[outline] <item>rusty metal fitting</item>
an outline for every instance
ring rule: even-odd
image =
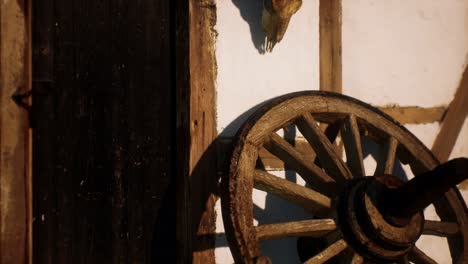
[[[422,214],[417,214],[407,225],[399,227],[387,222],[377,208],[376,202],[378,197],[379,191],[375,187],[385,188],[372,177],[364,177],[350,183],[341,196],[338,203],[338,222],[344,237],[347,242],[354,250],[367,259],[373,260],[380,263],[391,262],[398,259],[407,254],[421,234],[423,228],[424,218]]]

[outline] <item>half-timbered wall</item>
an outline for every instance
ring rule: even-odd
[[[342,92],[376,106],[416,106],[428,108],[438,106],[446,107],[452,100],[468,61],[468,2],[458,0],[438,1],[413,0],[409,1],[342,0]],[[231,138],[242,122],[256,106],[266,100],[282,94],[300,90],[316,90],[320,88],[319,65],[319,0],[304,0],[302,7],[292,20],[284,38],[274,49],[272,53],[265,53],[262,47],[264,36],[261,27],[262,1],[234,0],[230,1],[218,1],[217,42],[216,56],[218,68],[217,86],[218,102],[218,133],[224,138]],[[300,209],[287,209],[289,205],[276,198],[261,192],[254,192],[257,221],[263,224],[269,218],[272,222],[285,220],[291,216],[298,220],[306,216]],[[286,239],[278,242],[266,242],[262,248],[279,263],[289,263],[296,253],[295,239]],[[439,130],[438,121],[422,124],[405,124],[430,149]],[[223,232],[220,206],[218,208],[216,259],[218,263],[232,263]],[[465,123],[450,157],[468,156],[468,122]],[[447,251],[439,248],[430,250],[441,263],[446,263]],[[376,167],[372,155],[368,155],[364,163],[369,170]],[[428,240],[417,242],[428,249],[437,245]],[[291,179],[296,179],[295,173],[277,173]]]

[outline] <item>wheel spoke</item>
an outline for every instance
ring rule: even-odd
[[[409,260],[417,264],[437,264],[437,262],[430,257],[428,256],[422,251],[418,248],[417,247],[413,247],[413,249],[409,252],[408,257]]]
[[[427,235],[431,235],[445,237],[453,235],[458,233],[459,232],[459,228],[458,224],[449,222],[445,222],[426,220],[424,224],[424,229],[423,234]]]
[[[410,263],[407,256],[405,256],[403,257],[397,261],[397,264],[410,264]]]
[[[297,172],[310,186],[314,186],[318,188],[329,192],[333,192],[336,188],[336,184],[333,178],[328,175],[321,169],[317,166],[311,162],[304,159],[301,153],[299,152],[285,140],[275,133],[272,133],[269,138],[269,141],[265,142],[264,147],[270,152],[285,162],[289,167]]]
[[[332,231],[336,230],[336,222],[332,219],[315,219],[313,220],[296,221],[292,222],[271,224],[261,225],[256,227],[257,238],[260,240],[266,240],[289,237],[305,236],[316,237],[320,237]]]
[[[348,247],[347,243],[342,239],[341,239],[331,245],[320,253],[305,262],[305,264],[315,264],[324,263],[327,261],[340,253]]]
[[[346,153],[347,162],[352,172],[355,177],[365,176],[365,170],[363,162],[363,157],[361,140],[358,126],[357,121],[355,116],[351,114],[346,119],[342,127],[341,131],[341,135],[344,145]]]
[[[398,142],[394,137],[390,137],[387,142],[385,148],[385,153],[382,160],[378,162],[376,170],[374,174],[376,176],[382,175],[385,174],[392,174],[395,162],[396,152],[398,144]]]
[[[351,260],[351,264],[363,264],[364,262],[364,261],[363,257],[356,253],[355,252]]]
[[[331,208],[332,202],[330,198],[313,190],[280,178],[261,170],[255,170],[254,181],[254,188],[265,191],[276,195],[282,198],[300,206],[312,213],[322,216]]]
[[[336,149],[325,134],[320,128],[310,113],[306,113],[299,118],[296,124],[300,131],[311,145],[316,153],[321,163],[324,167],[326,171],[338,181],[342,181],[347,179],[351,179],[351,174],[346,165],[340,157],[336,150]]]

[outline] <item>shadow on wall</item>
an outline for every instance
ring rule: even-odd
[[[265,198],[264,209],[255,204],[253,210],[255,219],[259,225],[308,219],[312,216],[301,208],[271,194],[266,194]],[[229,169],[230,157],[219,157],[217,144],[219,144],[227,138],[231,138],[233,131],[237,131],[247,119],[271,100],[267,100],[250,109],[239,116],[231,122],[210,146],[198,163],[194,171],[192,178],[192,184],[199,182],[207,183],[206,176],[210,174],[201,168],[206,168],[206,164],[212,164],[213,160],[209,157],[217,156],[222,161],[218,161],[219,167],[225,173],[224,169]],[[261,250],[263,254],[268,256],[272,259],[273,263],[300,263],[297,251],[297,237],[277,240],[265,241],[261,243]],[[194,250],[201,251],[212,248],[224,248],[228,247],[228,242],[224,233],[216,233],[212,230],[214,232],[206,235],[198,236],[197,240],[203,242],[198,244]],[[376,143],[369,139],[361,137],[364,158],[370,158],[376,161],[381,160],[382,151]],[[284,132],[284,139],[293,145],[297,136],[297,128],[294,126],[289,126]],[[218,184],[220,174],[207,181],[211,184],[203,186],[209,186],[210,192],[219,195]],[[404,180],[408,178],[400,162],[396,162],[394,169],[394,174]],[[292,182],[296,182],[300,176],[294,171],[286,167],[285,179]],[[201,214],[194,214],[195,220],[194,224],[201,220]],[[204,201],[203,206],[209,197],[200,197]],[[368,171],[367,174],[372,175],[374,171]],[[198,212],[201,213],[204,208],[199,208]]]
[[[265,54],[265,40],[266,36],[262,28],[261,17],[262,19],[263,0],[232,0],[233,4],[239,9],[241,16],[248,24],[250,29],[251,36],[253,44],[260,54]]]

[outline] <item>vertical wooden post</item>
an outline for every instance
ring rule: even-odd
[[[215,87],[216,71],[214,37],[215,33],[214,28],[216,20],[216,0],[190,0],[190,49],[189,53],[190,63],[190,153],[190,177],[193,243],[193,263],[207,264],[215,262],[214,249],[215,243],[214,239],[216,215],[214,207],[216,199],[217,174],[216,149],[214,142],[216,135],[216,98]]]
[[[28,19],[26,14],[27,6],[27,1],[1,1],[0,6],[0,129],[0,263],[29,263],[30,227],[30,206],[29,141],[29,127],[27,111],[15,104],[11,97],[15,94],[26,93],[29,89],[29,80],[25,75],[29,70],[27,63],[28,49],[28,36],[27,25]]]
[[[320,0],[319,5],[319,41],[320,79],[320,90],[338,93],[342,93],[342,0]],[[343,146],[338,145],[339,153],[342,153]],[[322,129],[327,129],[325,124],[321,124]]]
[[[215,84],[216,73],[214,49],[214,32],[213,28],[216,20],[216,0],[197,1],[193,0],[178,0],[175,7],[176,13],[175,25],[176,29],[176,52],[175,56],[176,72],[175,80],[176,84],[177,131],[176,136],[177,155],[176,159],[177,169],[176,186],[177,208],[177,263],[215,263],[214,252],[215,213],[214,208],[216,188],[216,149],[214,143],[216,136],[216,125]]]
[[[319,6],[319,30],[320,40],[319,44],[320,48],[320,90],[329,91],[340,93],[342,92],[342,33],[341,29],[342,19],[342,0],[320,0]]]
[[[432,151],[441,162],[447,161],[455,144],[468,112],[468,67],[466,67],[459,86],[452,101],[449,106],[440,130],[432,147]]]

